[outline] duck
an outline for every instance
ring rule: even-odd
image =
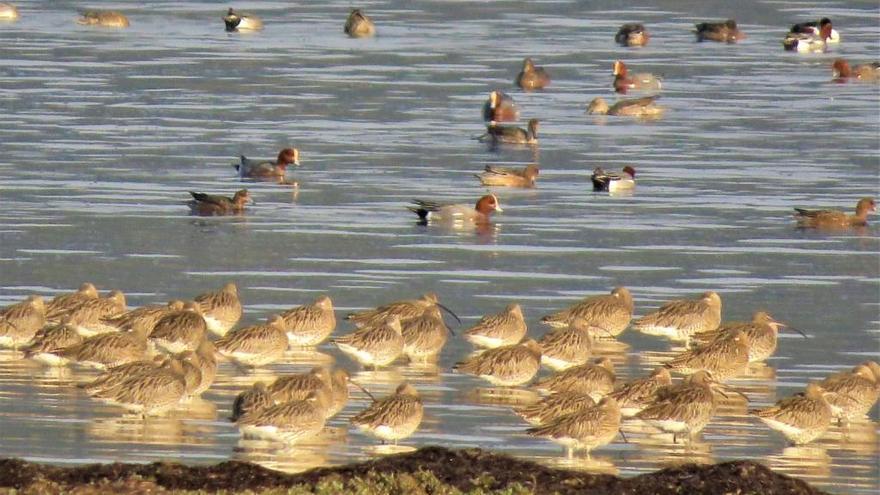
[[[483,120],[490,122],[495,122],[516,121],[519,117],[519,112],[512,97],[501,91],[493,90],[489,95],[483,106]]]
[[[841,211],[833,210],[812,210],[801,208],[795,208],[795,217],[800,228],[842,228],[863,226],[867,225],[867,218],[869,213],[877,211],[875,201],[872,197],[866,197],[859,200],[856,206],[856,211],[854,215],[849,215]]]
[[[660,97],[657,95],[639,98],[618,100],[614,105],[609,106],[604,98],[598,97],[592,100],[586,109],[588,114],[621,116],[630,116],[644,118],[657,118],[662,115],[664,108],[656,104],[656,100]]]
[[[8,3],[0,3],[0,21],[16,21],[19,17],[19,13],[17,8],[15,5]]]
[[[290,165],[300,166],[298,148],[284,148],[279,153],[275,161],[267,160],[259,160],[249,159],[242,155],[238,164],[233,164],[233,167],[238,171],[241,178],[250,178],[279,179],[284,177],[286,172],[286,168]]]
[[[344,33],[353,38],[370,37],[375,35],[375,27],[373,21],[365,14],[361,10],[356,8],[351,10],[344,27]]]
[[[95,25],[104,27],[121,28],[127,28],[130,24],[128,18],[122,13],[114,11],[97,11],[84,11],[77,20],[77,23],[83,25]]]
[[[801,53],[822,53],[826,51],[827,47],[827,40],[831,37],[832,28],[830,23],[823,25],[817,33],[813,32],[788,32],[783,40],[783,46],[786,51],[795,51]]]
[[[218,195],[211,195],[197,192],[189,191],[194,199],[187,203],[193,214],[204,216],[217,216],[238,214],[242,214],[246,203],[254,203],[247,189],[241,189],[235,193],[232,198]]]
[[[493,193],[481,197],[473,208],[463,204],[446,204],[416,199],[412,201],[416,206],[411,206],[407,208],[418,215],[421,223],[426,223],[430,220],[439,222],[462,223],[489,223],[491,215],[495,212],[503,212],[498,199]]]
[[[875,82],[880,81],[880,62],[875,62],[867,64],[856,65],[851,67],[845,59],[836,59],[832,65],[832,73],[834,80],[841,82],[845,82],[852,79],[862,82]]]
[[[539,174],[540,170],[537,164],[530,164],[522,169],[513,169],[498,167],[494,167],[490,165],[486,166],[483,173],[475,175],[480,181],[483,186],[523,187],[523,188],[534,187],[536,179]]]
[[[698,42],[707,41],[705,40],[734,44],[746,37],[744,33],[738,29],[736,21],[732,19],[719,22],[707,22],[696,24],[694,33]]]
[[[639,23],[626,23],[621,26],[615,36],[615,41],[624,46],[645,46],[648,42],[650,38],[648,32],[643,24]]]
[[[533,145],[538,143],[538,139],[537,135],[539,124],[539,119],[529,119],[527,126],[527,130],[514,125],[503,125],[492,122],[488,123],[486,133],[476,138],[483,142],[515,144],[526,144]]]
[[[794,24],[789,32],[796,33],[818,35],[823,27],[827,25],[830,29],[829,35],[827,41],[829,43],[840,43],[840,37],[839,33],[835,28],[834,30],[832,22],[829,18],[825,17],[817,21],[812,21]]]
[[[527,91],[537,89],[541,89],[549,85],[551,81],[550,77],[543,67],[537,67],[531,58],[526,58],[523,62],[523,66],[521,71],[517,76],[514,84]]]
[[[263,23],[260,18],[251,14],[239,13],[235,12],[233,8],[229,8],[226,15],[223,18],[225,25],[226,32],[245,32],[263,30]]]
[[[629,90],[648,91],[659,91],[661,88],[661,82],[657,77],[649,73],[640,73],[630,74],[625,63],[617,59],[613,64],[613,73],[614,77],[613,86],[616,92],[624,94]]]
[[[612,193],[620,191],[631,190],[635,188],[635,169],[628,165],[623,168],[621,172],[610,172],[606,171],[600,167],[595,168],[591,177],[594,191],[606,191]]]

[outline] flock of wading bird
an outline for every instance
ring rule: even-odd
[[[509,304],[501,313],[486,315],[462,334],[477,350],[452,369],[484,380],[501,389],[529,385],[544,365],[554,372],[532,384],[544,398],[513,410],[533,426],[527,434],[546,438],[565,446],[570,457],[576,449],[590,450],[610,443],[617,436],[624,418],[643,422],[659,430],[690,441],[713,419],[720,396],[745,395],[722,382],[743,374],[751,363],[763,361],[776,352],[778,331],[787,326],[765,312],[755,312],[752,321],[722,323],[720,295],[710,290],[697,298],[671,301],[633,321],[634,302],[629,290],[619,286],[607,294],[588,297],[563,310],[545,316],[539,321],[552,328],[537,341],[527,336],[527,325],[520,304]],[[290,347],[314,347],[326,341],[338,326],[332,301],[326,294],[307,304],[270,316],[264,324],[235,328],[243,313],[235,283],[186,301],[179,300],[127,310],[124,295],[116,290],[101,298],[94,285],[85,282],[78,291],[57,296],[48,301],[37,294],[0,310],[0,345],[22,351],[23,357],[54,366],[79,365],[104,370],[95,380],[78,385],[90,396],[143,416],[161,414],[206,391],[215,379],[219,356],[244,369],[262,367],[281,359]],[[352,384],[365,392],[373,402],[351,419],[352,424],[383,441],[398,441],[414,433],[423,419],[423,403],[415,387],[402,382],[393,394],[378,400],[351,379],[347,370],[318,367],[306,373],[282,376],[269,384],[258,382],[235,399],[232,417],[243,436],[293,443],[322,431],[327,420],[346,406]],[[418,299],[397,301],[346,316],[354,331],[331,339],[336,348],[365,367],[386,367],[404,356],[411,362],[435,361],[453,331],[447,327],[440,309],[459,319],[431,292]],[[804,444],[821,436],[832,423],[864,417],[880,397],[880,364],[869,361],[806,386],[805,391],[749,413],[786,437],[793,444]],[[594,346],[613,340],[628,328],[684,343],[684,349],[648,375],[625,383],[616,383],[613,365],[607,357],[594,358]],[[685,375],[675,383],[670,373]]]

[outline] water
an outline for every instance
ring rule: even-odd
[[[839,55],[862,63],[876,58],[880,19],[877,2],[702,2],[655,2],[618,11],[617,2],[369,2],[361,5],[378,24],[379,37],[351,41],[341,33],[349,2],[252,2],[246,7],[266,20],[266,30],[251,36],[224,33],[217,2],[105,2],[129,15],[132,26],[121,32],[74,25],[74,4],[20,1],[22,20],[0,26],[0,175],[0,305],[33,293],[52,295],[88,281],[125,291],[132,306],[194,295],[234,279],[241,289],[247,324],[329,292],[340,314],[433,290],[469,324],[515,300],[523,304],[532,336],[544,332],[537,319],[582,297],[625,284],[634,294],[639,315],[667,300],[716,289],[724,299],[724,319],[746,319],[760,307],[810,333],[810,340],[783,334],[775,357],[734,383],[759,407],[800,390],[808,382],[878,355],[879,245],[877,227],[833,233],[796,231],[790,215],[794,205],[852,208],[857,198],[878,193],[878,86],[830,83],[830,62]],[[751,458],[836,492],[873,493],[879,485],[877,417],[831,432],[807,447],[795,448],[746,415],[744,402],[728,403],[689,450],[626,425],[630,444],[618,442],[596,452],[592,463],[565,464],[556,445],[523,435],[524,425],[501,400],[478,393],[486,384],[448,371],[470,351],[459,337],[448,344],[435,367],[394,366],[382,372],[365,372],[328,345],[246,376],[224,362],[217,381],[201,402],[169,417],[140,421],[91,401],[72,385],[94,376],[83,369],[48,371],[6,352],[0,365],[0,442],[5,455],[56,463],[181,459],[191,463],[243,458],[290,471],[374,456],[374,441],[347,429],[347,420],[368,402],[360,392],[320,439],[293,452],[241,440],[226,419],[234,395],[249,383],[333,362],[354,372],[354,378],[380,396],[407,378],[424,394],[427,411],[423,426],[405,445],[480,446],[550,463],[629,476],[676,463]],[[490,229],[463,231],[417,226],[404,206],[412,197],[471,202],[484,192],[472,175],[487,165],[523,166],[537,159],[543,169],[536,190],[496,190],[504,209]],[[192,218],[183,204],[189,190],[231,193],[241,186],[230,165],[239,154],[267,158],[289,144],[301,147],[303,166],[293,173],[299,189],[271,184],[246,183],[258,203],[242,218]],[[611,63],[620,57],[635,70],[663,74],[665,118],[649,123],[584,115],[585,104],[595,96],[610,97]],[[513,147],[492,151],[470,138],[481,133],[480,105],[495,87],[514,95],[524,117],[542,119],[540,150]],[[804,56],[782,52],[780,39],[791,22],[832,16],[844,40],[827,55]],[[670,356],[668,343],[627,331],[610,354],[622,380],[642,374]],[[634,164],[640,181],[633,197],[592,194],[587,178],[595,166],[617,169]],[[749,38],[739,45],[695,44],[689,31],[693,22],[734,16]],[[525,94],[511,86],[524,56],[533,56],[554,78],[547,91]],[[654,38],[646,48],[625,50],[612,42],[617,26],[636,19],[646,23]]]

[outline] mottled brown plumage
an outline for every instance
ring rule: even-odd
[[[346,319],[354,323],[357,327],[372,326],[378,325],[391,316],[397,316],[400,320],[401,324],[405,323],[422,315],[428,308],[436,306],[439,301],[437,294],[433,293],[426,293],[420,299],[396,301],[379,307],[375,309],[352,313],[346,316]]]
[[[22,349],[26,358],[34,359],[50,366],[61,366],[67,363],[68,360],[59,355],[62,350],[68,347],[78,344],[83,341],[83,337],[64,319],[60,324],[44,326],[36,333],[31,344]]]
[[[600,357],[593,362],[569,368],[538,381],[535,385],[537,389],[547,391],[551,393],[572,392],[589,395],[597,401],[614,389],[615,375],[613,363],[606,357]]]
[[[159,414],[177,405],[186,396],[186,385],[184,379],[184,371],[180,362],[174,359],[168,359],[161,367],[147,370],[131,376],[115,386],[96,391],[93,396],[121,406],[128,410],[145,416]]]
[[[305,400],[296,400],[252,411],[239,418],[237,422],[242,435],[246,437],[260,438],[281,441],[289,444],[293,444],[304,438],[312,437],[320,432],[324,427],[326,413],[316,404],[314,396],[310,396]]]
[[[574,450],[581,449],[586,450],[588,459],[592,449],[603,446],[609,443],[617,436],[620,427],[621,413],[618,405],[614,398],[605,397],[597,405],[567,415],[556,418],[544,425],[528,429],[527,433],[532,436],[547,438],[564,446],[569,458],[573,457]]]
[[[115,327],[105,324],[102,320],[123,314],[126,310],[126,299],[122,292],[113,290],[104,298],[89,299],[82,302],[67,314],[69,324],[75,327],[79,333],[85,337],[89,337],[101,333],[116,331]]]
[[[45,312],[46,308],[42,297],[33,295],[28,297],[22,302],[0,308],[0,347],[9,347],[14,349],[31,342],[37,332],[46,322]]]
[[[811,210],[800,208],[795,208],[796,212],[795,217],[798,223],[798,227],[805,228],[833,229],[855,227],[867,225],[867,218],[869,213],[876,211],[876,207],[874,198],[866,197],[859,200],[856,206],[855,215],[850,215],[841,211],[833,210]]]
[[[493,348],[518,344],[526,335],[527,327],[520,304],[513,303],[508,305],[502,312],[485,316],[475,325],[464,332],[464,338],[473,345],[486,348]]]
[[[326,340],[336,327],[336,320],[332,302],[328,296],[322,295],[309,304],[294,308],[281,313],[285,326],[290,346],[315,346]]]
[[[236,329],[228,333],[214,343],[218,353],[231,360],[243,366],[256,367],[272,363],[281,358],[288,347],[288,341],[283,318],[278,315],[273,315],[268,318],[265,324]]]
[[[880,389],[877,378],[868,362],[858,365],[849,371],[838,373],[828,377],[818,384],[829,393],[825,397],[831,408],[832,416],[842,421],[847,421],[863,417],[873,406],[880,396]]]
[[[617,287],[607,295],[591,296],[562,311],[542,317],[541,322],[552,327],[563,328],[570,325],[575,318],[583,319],[585,323],[603,330],[593,337],[617,336],[627,328],[632,318],[634,303],[630,291],[623,287]]]
[[[580,318],[575,318],[569,327],[553,329],[544,335],[538,342],[542,348],[541,363],[557,371],[586,363],[592,354],[593,340],[590,332],[591,326]]]
[[[402,354],[405,342],[402,333],[400,318],[395,314],[374,326],[366,326],[358,329],[354,332],[337,338],[333,341],[341,351],[355,359],[364,366],[372,366],[376,368],[390,364]]]
[[[831,408],[825,398],[826,393],[822,387],[815,383],[809,383],[804,393],[780,400],[772,407],[750,411],[749,414],[757,417],[771,428],[781,433],[792,443],[798,445],[808,443],[822,435],[830,425],[832,417]]]
[[[151,359],[143,360],[132,362],[106,370],[93,381],[78,386],[85,389],[86,393],[93,396],[103,391],[117,387],[122,383],[128,379],[161,366],[168,358],[161,356],[155,356]]]
[[[55,297],[46,304],[46,318],[50,320],[58,320],[84,302],[91,299],[97,299],[99,296],[97,289],[93,284],[87,282],[82,284],[78,290],[72,293],[62,294]]]
[[[403,354],[407,356],[410,361],[421,361],[425,362],[437,356],[442,350],[446,343],[449,331],[442,317],[439,307],[436,306],[426,309],[422,316],[402,324],[402,334],[404,341]]]
[[[670,374],[667,368],[661,367],[654,370],[650,375],[633,380],[625,383],[608,393],[608,396],[615,398],[620,406],[623,417],[632,417],[652,402],[656,393],[660,388],[671,385],[672,381]]]
[[[200,370],[201,374],[199,383],[195,389],[191,392],[190,396],[198,396],[210,388],[216,378],[217,370],[217,364],[214,344],[209,340],[205,339],[197,346],[195,353],[187,360]]]
[[[514,409],[514,412],[532,425],[541,425],[546,424],[559,417],[586,409],[596,405],[596,401],[589,395],[576,392],[560,392],[545,397],[538,402],[530,405]]]
[[[324,367],[316,367],[308,372],[283,376],[277,379],[266,388],[274,403],[283,403],[298,400],[304,400],[313,394],[316,405],[329,413],[333,405],[333,399],[332,378],[329,370]]]
[[[709,371],[714,379],[721,381],[744,373],[748,366],[749,360],[749,338],[742,330],[734,330],[703,346],[685,351],[665,363],[666,367],[683,374],[692,374],[700,370]]]
[[[532,339],[527,339],[520,344],[489,349],[481,353],[456,364],[453,369],[468,374],[474,375],[484,379],[497,386],[516,386],[524,384],[531,380],[537,373],[540,368],[541,358],[541,346]]]
[[[271,395],[268,391],[264,382],[257,382],[250,388],[240,393],[233,402],[232,413],[229,418],[231,422],[236,422],[245,415],[257,411],[268,408],[275,405]]]
[[[209,331],[219,336],[223,336],[238,323],[242,315],[242,306],[240,301],[236,284],[230,281],[218,291],[200,294],[194,300],[198,305],[206,323]]]
[[[683,383],[660,389],[655,396],[655,400],[639,412],[635,416],[664,431],[673,433],[673,442],[675,443],[679,434],[686,433],[689,440],[703,429],[715,412],[717,405],[715,397],[711,387],[712,381],[711,377],[706,371],[699,371],[688,377]]]
[[[152,331],[154,326],[162,317],[175,311],[183,310],[184,302],[179,300],[173,300],[163,305],[149,305],[134,309],[117,316],[102,318],[102,322],[117,328],[121,331],[144,331],[148,336]]]
[[[76,363],[101,369],[111,368],[146,358],[149,349],[145,327],[138,331],[101,333],[85,339],[80,343],[61,350],[59,354],[64,358]]]
[[[536,66],[531,58],[526,58],[523,62],[522,70],[518,74],[514,84],[527,91],[537,89],[542,89],[551,83],[551,78],[544,68]]]
[[[748,337],[749,347],[749,362],[757,362],[765,360],[775,352],[777,345],[778,330],[786,325],[773,319],[767,312],[760,311],[753,314],[752,322],[732,322],[724,323],[716,331],[695,334],[694,338],[700,342],[706,344],[729,335],[736,331],[742,331]]]
[[[721,313],[722,305],[720,296],[714,291],[704,292],[698,299],[687,299],[671,301],[663,305],[657,310],[636,320],[633,325],[636,330],[646,334],[666,337],[674,341],[683,341],[687,345],[691,336],[697,333],[713,331],[721,324]]]
[[[416,389],[409,384],[404,382],[398,386],[394,394],[375,401],[368,408],[354,416],[351,420],[352,424],[369,434],[381,439],[383,443],[389,440],[396,442],[411,435],[415,432],[422,420],[424,411],[422,402]]]
[[[176,354],[188,350],[195,350],[205,338],[207,330],[207,325],[201,314],[199,305],[193,302],[187,302],[181,310],[172,312],[159,319],[149,336],[156,346],[172,354]]]

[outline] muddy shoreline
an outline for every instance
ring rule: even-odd
[[[708,465],[686,465],[628,478],[551,468],[533,462],[479,449],[448,449],[441,447],[426,447],[416,451],[342,466],[315,469],[299,474],[285,474],[245,462],[229,461],[214,465],[194,466],[165,462],[146,464],[99,464],[65,467],[27,462],[19,459],[0,459],[0,492],[35,493],[117,494],[210,492],[297,493],[483,493],[502,492],[506,493],[613,494],[700,494],[745,493],[806,495],[823,493],[801,480],[777,473],[762,465],[751,461],[737,461]]]

